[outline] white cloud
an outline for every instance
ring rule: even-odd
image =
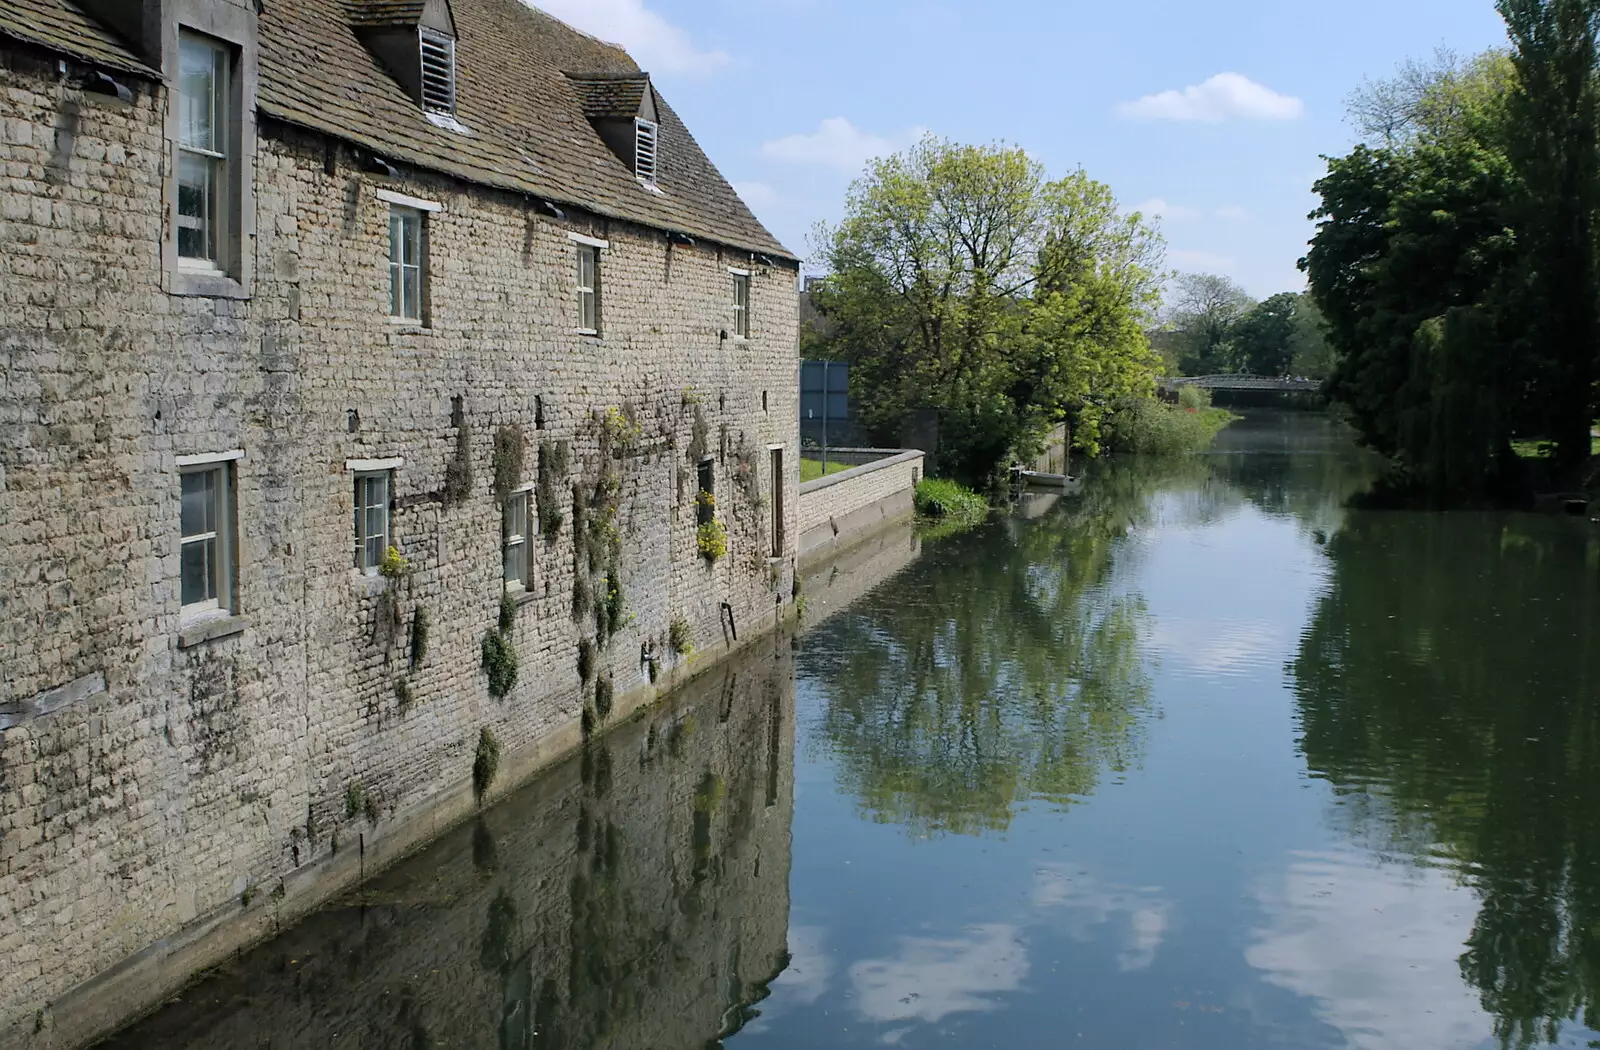
[[[1145,96],[1135,101],[1120,103],[1117,108],[1118,115],[1128,119],[1217,122],[1233,119],[1266,120],[1295,120],[1304,113],[1304,104],[1300,99],[1278,93],[1238,73],[1224,72],[1197,84]]]
[[[949,938],[902,937],[896,958],[863,960],[852,965],[849,972],[855,991],[857,1008],[866,1019],[877,1022],[920,1022],[933,1025],[946,1016],[958,1012],[995,1010],[999,1005],[991,996],[1019,989],[1029,969],[1026,951],[1016,927],[1004,924],[986,924],[969,927],[965,936]],[[898,1040],[905,1032],[888,1033],[892,1040]]]
[[[891,139],[859,130],[845,117],[831,117],[823,120],[815,132],[807,134],[793,134],[762,143],[761,151],[764,156],[774,159],[802,163],[820,164],[853,173],[860,171],[869,160],[891,154],[915,142],[925,131],[920,128],[912,128]]]
[[[647,7],[644,0],[524,0],[590,35],[621,45],[648,72],[706,75],[728,66],[732,60],[725,52],[718,50],[698,51],[687,33]]]
[[[1201,212],[1195,208],[1172,204],[1159,196],[1140,203],[1132,209],[1147,216],[1154,216],[1171,221],[1180,221],[1199,217]]]
[[[733,188],[738,195],[752,211],[758,212],[775,206],[778,200],[778,193],[771,185],[761,182],[752,181],[734,183]]]
[[[1171,923],[1172,906],[1155,887],[1137,887],[1103,882],[1069,864],[1045,864],[1035,870],[1032,898],[1034,906],[1040,909],[1061,909],[1067,931],[1078,941],[1088,941],[1094,928],[1108,924],[1119,915],[1126,915],[1126,924],[1117,958],[1119,971],[1126,972],[1146,969],[1151,965]]]
[[[1318,1016],[1342,1032],[1354,1050],[1438,1050],[1489,1045],[1493,1024],[1461,977],[1457,962],[1479,906],[1472,892],[1439,869],[1374,867],[1366,857],[1342,851],[1296,854],[1287,871],[1262,883],[1256,891],[1268,924],[1254,931],[1245,959],[1270,982],[1315,1000]]]

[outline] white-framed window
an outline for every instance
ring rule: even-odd
[[[231,178],[229,149],[233,139],[230,118],[232,51],[227,45],[185,30],[179,32],[178,79],[178,131],[176,149],[176,245],[179,262],[186,265],[223,270],[228,256]]]
[[[354,479],[354,563],[356,568],[369,575],[377,574],[390,541],[390,522],[389,518],[391,471],[356,472]]]
[[[748,338],[750,330],[750,276],[746,273],[735,272],[731,275],[733,298],[733,334],[739,338]]]
[[[531,564],[529,539],[531,523],[531,490],[524,489],[509,494],[503,504],[503,564],[504,586],[509,591],[525,589],[531,586]]]
[[[454,115],[456,108],[456,87],[455,40],[447,35],[425,27],[419,27],[419,36],[421,71],[421,99],[424,110],[428,112]]]
[[[578,328],[585,333],[598,334],[600,325],[600,249],[597,245],[577,243],[577,254]]]
[[[231,609],[236,545],[234,535],[233,495],[228,462],[211,462],[180,468],[180,605],[184,613]]]
[[[390,314],[394,319],[423,323],[422,291],[426,259],[425,213],[419,209],[391,204],[389,230]]]
[[[657,183],[657,162],[659,131],[657,123],[641,118],[635,118],[635,173],[637,178],[650,185]]]

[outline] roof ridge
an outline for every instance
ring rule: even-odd
[[[558,24],[569,31],[601,45],[613,49],[632,62],[632,57],[624,46],[618,42],[610,41],[581,29],[569,23],[539,5],[533,0],[518,0],[523,6],[540,15]]]

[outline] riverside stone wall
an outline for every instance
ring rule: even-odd
[[[557,220],[522,198],[414,172],[399,180],[364,173],[337,143],[267,122],[255,154],[253,280],[245,299],[167,294],[161,276],[164,93],[135,77],[132,104],[82,92],[53,55],[0,47],[0,599],[0,958],[0,1046],[81,1039],[471,810],[470,777],[481,730],[490,729],[505,751],[503,784],[662,690],[692,671],[667,642],[672,621],[683,620],[705,659],[771,625],[790,597],[798,533],[792,468],[774,474],[769,445],[796,456],[795,268],[708,244],[670,246],[662,233],[569,210]],[[496,443],[523,450],[522,485],[536,481],[540,448],[568,463],[552,484],[562,523],[533,542],[533,582],[507,635],[520,660],[518,683],[503,700],[488,695],[480,644],[497,622],[502,595],[501,504],[495,489]],[[234,616],[195,625],[179,612],[179,457],[229,453],[237,538]],[[428,219],[428,326],[397,324],[387,316],[388,209],[381,188],[437,202]],[[391,537],[410,565],[402,579],[364,576],[352,567],[353,463],[394,463]],[[572,233],[603,240],[603,336],[577,335]],[[711,459],[728,555],[709,565],[695,548],[697,466]],[[751,269],[751,339],[730,340],[729,266]],[[418,609],[430,623],[425,657],[410,645]],[[785,508],[784,548],[774,559],[772,507]]]
[[[824,557],[837,545],[863,537],[891,522],[910,515],[914,510],[913,498],[917,481],[923,477],[924,455],[921,451],[909,450],[802,484],[799,489],[799,527],[801,560],[808,563]]]

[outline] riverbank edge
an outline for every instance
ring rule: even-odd
[[[425,800],[374,823],[343,849],[322,855],[284,874],[275,886],[262,886],[195,919],[176,934],[154,943],[78,985],[33,1018],[16,1018],[0,1032],[0,1050],[76,1050],[96,1043],[150,1013],[219,964],[274,937],[369,878],[412,855],[581,749],[586,740],[581,718],[574,718],[559,728],[501,757],[498,776],[479,800],[470,774]],[[659,679],[617,695],[605,726],[589,738],[600,739],[693,681],[797,621],[798,611],[792,602],[765,613],[732,638],[724,628],[724,639],[661,674]]]

